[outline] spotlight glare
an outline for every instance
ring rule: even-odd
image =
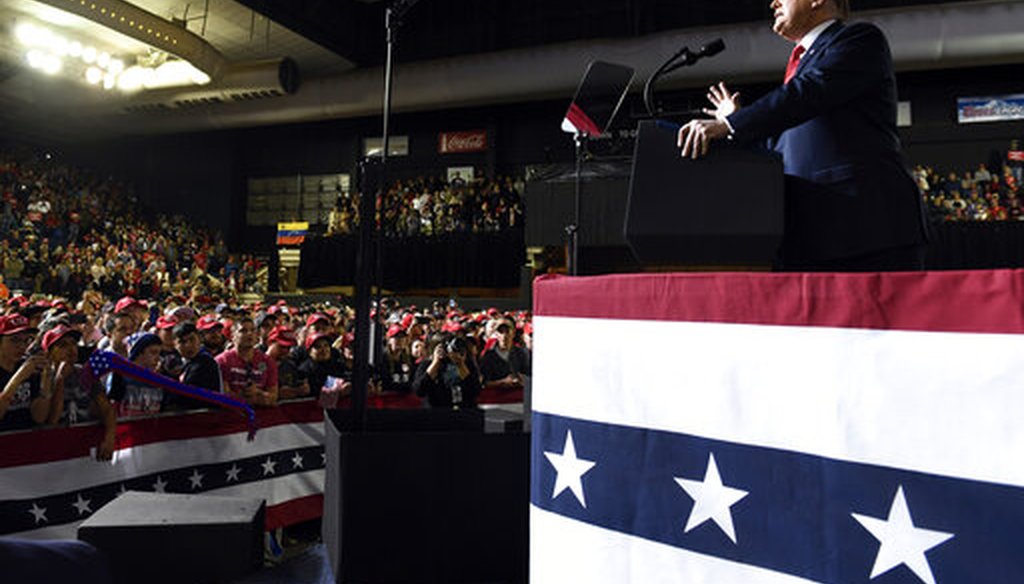
[[[29,23],[20,23],[15,30],[15,36],[21,43],[27,46],[33,46],[39,44],[39,29],[35,26]]]
[[[107,73],[103,78],[103,86],[105,90],[109,90],[114,88],[116,84],[117,78],[115,74],[111,73]]]
[[[120,59],[112,58],[109,64],[108,69],[111,73],[118,74],[122,72],[125,68],[124,62]]]
[[[70,51],[70,43],[65,39],[61,37],[54,37],[53,42],[54,40],[53,48],[55,53],[60,56],[63,57],[68,55]]]
[[[111,58],[109,54],[110,53],[102,52],[97,57],[96,63],[102,68],[108,68]]]
[[[42,71],[48,75],[55,75],[61,71],[63,64],[62,60],[57,55],[46,55],[42,63]]]
[[[83,61],[88,64],[92,64],[96,60],[97,56],[97,49],[91,46],[88,46],[83,49],[82,58]]]
[[[26,57],[28,63],[30,67],[38,69],[42,69],[42,63],[45,56],[42,52],[36,49],[33,49],[27,52]]]
[[[68,55],[74,58],[78,58],[82,57],[83,51],[83,46],[80,42],[76,41],[71,41],[68,46]]]
[[[92,66],[87,69],[85,74],[86,80],[90,85],[98,85],[104,79],[104,75],[102,71],[98,67]]]

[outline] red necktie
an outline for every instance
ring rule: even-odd
[[[794,48],[790,56],[785,72],[784,85],[792,79],[796,72],[800,62],[801,57],[805,50],[805,48],[798,43]]]

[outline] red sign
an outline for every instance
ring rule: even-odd
[[[1008,160],[1015,161],[1024,161],[1024,151],[1008,151]]]
[[[479,152],[488,150],[487,134],[486,130],[474,130],[476,131],[453,132],[448,132],[439,134],[439,139],[438,152],[444,154],[455,153]]]

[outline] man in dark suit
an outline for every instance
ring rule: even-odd
[[[780,268],[791,270],[865,271],[922,269],[927,232],[919,192],[904,163],[896,128],[897,97],[891,54],[883,33],[871,23],[844,24],[849,0],[771,0],[775,32],[796,44],[782,85],[748,106],[739,109],[737,93],[732,93],[722,83],[712,87],[708,96],[715,108],[704,110],[715,119],[691,121],[680,130],[679,141],[683,156],[697,158],[706,153],[711,141],[728,137],[742,143],[768,140],[770,147],[782,155],[786,177],[786,211],[785,234],[779,256]]]

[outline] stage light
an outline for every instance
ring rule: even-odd
[[[105,90],[109,90],[113,89],[116,85],[117,81],[117,75],[112,73],[106,73],[103,78],[103,86]]]
[[[27,46],[37,46],[40,42],[41,29],[29,23],[20,23],[15,30],[15,36],[21,43]]]
[[[65,39],[61,37],[53,37],[53,49],[55,53],[59,56],[63,57],[68,55],[70,50],[70,43]]]
[[[81,58],[83,51],[83,47],[81,43],[77,41],[73,41],[69,43],[68,49],[68,53],[70,57],[77,58]]]
[[[112,58],[109,63],[108,70],[112,73],[116,74],[120,74],[125,68],[124,61],[116,58]]]
[[[39,50],[33,49],[27,52],[26,57],[28,63],[30,67],[38,69],[42,69],[42,64],[44,57],[44,53]]]
[[[86,64],[90,64],[94,63],[97,57],[97,51],[93,46],[88,46],[83,49],[82,59]]]
[[[85,74],[86,80],[89,84],[94,85],[98,85],[104,78],[104,74],[100,68],[92,66],[87,69]]]
[[[110,53],[102,52],[97,57],[96,63],[102,68],[108,68],[111,58],[109,54]]]
[[[60,72],[63,66],[63,61],[58,56],[50,54],[44,54],[40,68],[46,75],[55,75]]]
[[[146,68],[141,67],[136,65],[125,69],[118,78],[117,83],[118,88],[127,92],[137,91],[143,88],[146,75]]]

